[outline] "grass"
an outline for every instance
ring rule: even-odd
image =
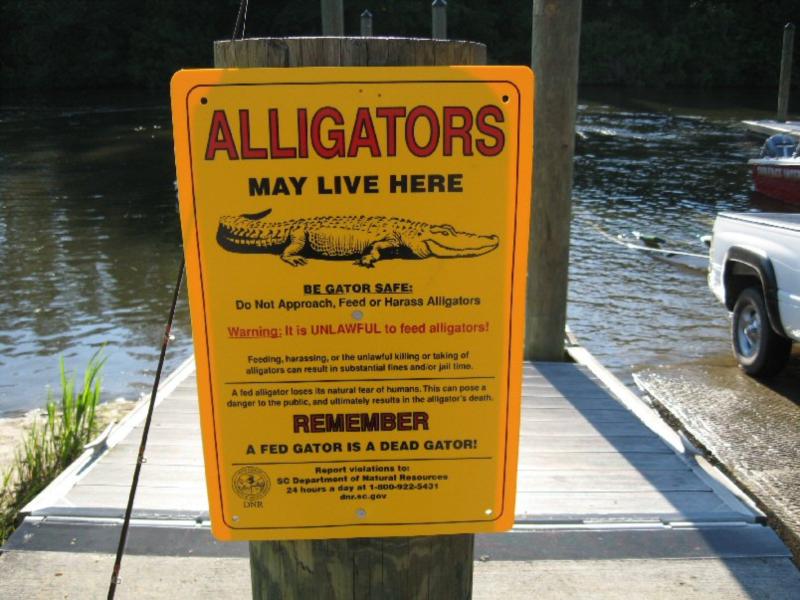
[[[106,359],[100,350],[91,357],[85,372],[81,388],[77,388],[74,376],[66,374],[63,359],[59,360],[61,391],[60,403],[53,399],[52,393],[47,394],[46,417],[35,421],[16,450],[12,465],[2,476],[2,489],[0,493],[0,545],[2,545],[18,524],[20,510],[42,490],[63,470],[82,453],[85,446],[96,432],[96,408],[99,401],[101,389],[101,372]]]

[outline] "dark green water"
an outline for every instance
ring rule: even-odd
[[[0,387],[0,414],[42,406],[49,387],[58,387],[58,357],[63,355],[68,368],[82,370],[91,354],[103,345],[108,359],[104,379],[105,397],[138,397],[151,383],[180,256],[170,121],[165,97],[93,94],[87,97],[27,98],[5,96],[0,102]],[[708,291],[703,273],[666,264],[609,242],[599,231],[614,235],[638,230],[693,244],[697,235],[708,232],[716,211],[754,209],[745,161],[758,150],[758,142],[746,138],[738,119],[764,116],[773,103],[771,96],[673,94],[665,105],[662,93],[651,97],[589,90],[582,97],[578,123],[586,138],[580,145],[576,166],[569,318],[574,333],[607,365],[624,377],[637,367],[691,360],[728,361],[725,313]],[[167,371],[190,354],[191,339],[185,295],[181,297]]]

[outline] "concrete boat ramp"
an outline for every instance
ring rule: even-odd
[[[790,559],[790,553],[772,530],[763,525],[764,516],[742,493],[705,461],[651,409],[579,347],[570,350],[577,363],[538,363],[525,365],[516,527],[510,533],[476,536],[474,598],[800,598],[800,575]],[[246,543],[218,543],[210,537],[200,441],[193,362],[188,361],[164,381],[158,396],[117,598],[239,598],[250,596],[248,551]],[[26,507],[28,517],[8,542],[0,559],[0,598],[105,598],[146,409],[141,406]]]
[[[800,347],[788,365],[779,375],[768,380],[758,380],[747,376],[734,364],[692,364],[651,368],[633,375],[637,384],[650,395],[667,419],[675,422],[712,456],[721,463],[726,471],[744,488],[752,492],[769,520],[793,552],[796,561],[800,560],[800,410]]]

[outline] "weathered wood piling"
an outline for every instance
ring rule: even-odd
[[[536,78],[534,141],[534,179],[528,271],[528,285],[525,346],[525,360],[564,361],[564,335],[566,315],[573,165],[581,8],[581,0],[534,0],[533,13],[532,65]]]
[[[254,598],[281,598],[288,599],[357,597],[462,599],[471,597],[472,583],[474,535],[460,535],[358,539],[250,542],[251,572]],[[215,67],[384,66],[450,65],[455,64],[486,64],[486,47],[474,42],[413,39],[362,37],[309,37],[305,38],[266,38],[216,42],[214,46]]]

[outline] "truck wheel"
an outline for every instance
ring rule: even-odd
[[[761,290],[751,286],[741,292],[734,307],[731,328],[733,351],[740,366],[749,376],[764,377],[776,374],[785,366],[789,358],[791,349],[791,340],[775,333],[770,325]]]

